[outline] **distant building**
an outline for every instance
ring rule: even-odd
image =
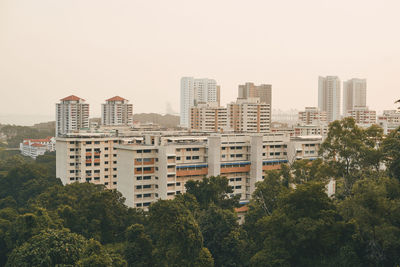
[[[238,98],[236,102],[233,102],[227,105],[228,113],[228,126],[235,132],[243,132],[264,133],[270,131],[271,119],[271,108],[270,104],[260,102],[259,98],[250,98],[244,99]]]
[[[180,125],[183,127],[190,127],[190,111],[191,107],[195,106],[201,102],[220,102],[219,95],[219,88],[215,80],[206,78],[202,79],[196,79],[192,77],[182,77],[181,80],[180,118]]]
[[[400,112],[396,110],[384,110],[382,115],[378,116],[377,120],[377,124],[381,126],[384,130],[384,134],[387,134],[396,129],[399,127],[400,127]]]
[[[325,77],[319,77],[318,84],[318,106],[319,110],[327,112],[327,121],[330,122],[340,119],[340,90],[341,92],[340,83],[340,79],[336,76],[329,76]]]
[[[89,128],[89,104],[85,103],[85,100],[76,96],[72,95],[59,100],[62,102],[56,104],[56,136],[60,136],[69,133],[76,132],[83,128]]]
[[[254,83],[248,82],[243,85],[239,85],[238,90],[238,98],[244,99],[253,98],[259,98],[261,103],[265,103],[270,105],[271,107],[272,101],[272,85],[268,84],[254,85]]]
[[[198,130],[204,132],[220,132],[224,131],[227,127],[228,114],[227,113],[227,108],[218,106],[217,102],[212,102],[210,103],[199,103],[198,105],[191,108],[191,124],[190,128],[193,130]]]
[[[300,123],[308,125],[313,124],[326,124],[327,122],[327,115],[326,111],[320,111],[318,108],[314,107],[306,107],[304,111],[300,111],[299,114],[299,121]]]
[[[43,155],[47,152],[50,152],[55,151],[55,146],[56,142],[54,137],[47,137],[49,138],[39,139],[24,139],[22,143],[20,143],[20,150],[22,155],[32,157],[30,158],[36,159],[39,155]]]
[[[353,109],[347,111],[346,117],[352,117],[355,121],[358,124],[367,125],[371,125],[376,123],[376,111],[372,110],[369,110],[368,107],[353,107]]]
[[[348,111],[352,110],[356,107],[366,107],[366,79],[360,79],[354,78],[347,81],[343,82],[343,115],[346,116],[348,112]]]
[[[127,125],[133,125],[133,108],[132,104],[129,104],[129,100],[123,98],[119,96],[116,96],[109,99],[107,99],[105,104],[102,104],[102,113],[101,117],[102,121],[102,125],[114,126]]]

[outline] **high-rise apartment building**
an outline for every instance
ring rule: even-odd
[[[303,124],[307,125],[314,124],[323,124],[327,123],[327,113],[324,111],[320,111],[318,108],[314,107],[306,107],[304,111],[300,111],[299,114],[299,121]]]
[[[201,79],[196,79],[192,77],[181,77],[181,93],[180,116],[180,125],[184,127],[190,127],[190,108],[197,105],[197,103],[204,102],[219,102],[219,88],[217,88],[217,82],[213,79],[209,79],[205,78]]]
[[[262,133],[269,132],[271,123],[271,107],[268,103],[260,102],[260,98],[248,98],[246,99],[238,98],[236,102],[233,102],[227,105],[228,113],[228,126],[235,132],[245,132]]]
[[[132,125],[133,121],[133,108],[132,104],[129,104],[129,101],[119,96],[116,96],[109,99],[107,99],[105,104],[102,104],[102,115],[101,119],[102,125],[113,126]]]
[[[345,115],[346,117],[347,112],[354,109],[354,107],[365,107],[366,105],[366,79],[360,79],[354,78],[347,81],[343,82],[343,115]]]
[[[198,105],[191,108],[191,122],[190,127],[192,130],[196,130],[204,132],[220,132],[227,128],[227,124],[228,116],[227,112],[227,108],[221,107],[215,102],[211,102],[209,103],[199,103]]]
[[[83,128],[89,128],[89,104],[85,103],[85,100],[76,96],[72,95],[59,100],[62,102],[56,104],[56,136],[58,136],[77,131]]]
[[[340,80],[337,76],[333,76],[321,77],[320,75],[318,82],[318,107],[321,111],[325,111],[327,114],[327,118],[328,122],[332,122],[332,121],[340,119],[340,90],[341,92]]]
[[[261,103],[265,103],[271,105],[272,103],[272,85],[267,84],[255,85],[252,83],[248,82],[243,85],[239,85],[238,88],[238,98],[246,99],[249,98],[254,98],[258,97],[259,98]]]

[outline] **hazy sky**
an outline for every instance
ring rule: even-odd
[[[134,112],[166,112],[166,102],[170,102],[175,111],[179,111],[180,77],[187,76],[215,78],[221,86],[223,104],[237,98],[237,85],[249,81],[257,83],[271,83],[273,87],[273,108],[288,109],[317,105],[317,75],[338,75],[342,81],[354,77],[367,78],[367,103],[372,109],[394,109],[393,101],[400,96],[400,0],[262,0],[258,1],[212,0],[162,0],[158,1],[144,0],[139,1],[131,0],[0,0],[0,115],[15,114],[54,115],[55,103],[61,98],[74,93],[91,103],[91,115],[100,115],[100,103],[116,94],[128,98],[134,105]]]

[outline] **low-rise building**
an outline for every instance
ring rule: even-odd
[[[51,152],[55,150],[55,146],[56,142],[54,137],[46,137],[48,138],[38,139],[24,139],[22,143],[20,143],[20,150],[22,155],[31,157],[35,159],[40,155],[42,155],[46,153],[47,152]]]
[[[196,106],[192,107],[190,111],[190,126],[191,130],[206,132],[221,132],[227,129],[227,124],[228,116],[227,112],[227,108],[222,107],[218,106],[218,102],[209,102],[207,103],[200,103]]]
[[[304,111],[300,111],[299,114],[299,122],[302,124],[309,125],[314,124],[327,124],[327,112],[325,111],[321,111],[316,107],[306,107]]]
[[[353,107],[353,109],[347,111],[346,117],[352,117],[355,121],[357,124],[366,125],[371,125],[376,123],[376,111],[372,110],[370,110],[368,109],[370,108],[362,106],[364,107]]]

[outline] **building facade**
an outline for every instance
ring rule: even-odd
[[[362,106],[364,107],[356,107],[358,106],[354,107],[350,110],[347,110],[347,117],[352,117],[355,121],[358,124],[367,125],[371,125],[376,123],[376,111],[372,110],[369,110],[368,107]]]
[[[191,108],[191,117],[190,115],[191,120],[190,129],[192,130],[206,132],[221,132],[227,129],[227,124],[228,116],[227,112],[227,108],[221,107],[215,102],[209,103],[201,103]]]
[[[354,109],[356,107],[366,107],[366,94],[367,96],[366,87],[367,87],[366,83],[366,79],[360,79],[354,78],[347,81],[343,82],[343,115],[345,115],[346,116],[349,111]]]
[[[271,106],[268,104],[260,102],[259,98],[248,98],[246,99],[238,98],[236,102],[233,102],[227,105],[228,117],[228,127],[235,132],[261,133],[265,133],[270,131],[271,119]]]
[[[271,107],[272,101],[272,85],[268,84],[254,85],[254,83],[248,82],[243,85],[239,85],[238,88],[238,98],[246,99],[251,98],[259,98],[261,103],[265,103],[270,105]]]
[[[118,96],[116,96],[106,100],[106,103],[102,105],[101,121],[102,125],[113,126],[127,125],[128,126],[133,124],[133,105],[129,104],[128,100]]]
[[[327,113],[327,121],[330,122],[340,119],[340,102],[341,96],[340,92],[341,92],[340,80],[337,76],[333,76],[321,77],[320,75],[318,82],[318,109]]]
[[[49,138],[39,139],[24,139],[22,143],[20,143],[20,150],[22,155],[31,157],[35,160],[39,155],[43,155],[47,152],[50,152],[55,151],[55,146],[56,142],[54,137],[47,137]]]
[[[201,102],[219,102],[220,90],[215,80],[206,78],[200,79],[196,79],[192,77],[181,77],[181,87],[180,110],[180,125],[183,127],[190,127],[190,111],[191,107],[195,106]]]
[[[76,96],[72,95],[59,100],[61,102],[56,104],[56,136],[60,136],[69,133],[76,132],[83,128],[89,128],[89,104],[85,103],[85,100]]]
[[[306,125],[315,124],[326,124],[327,122],[327,113],[324,111],[320,111],[318,108],[314,107],[306,107],[304,111],[300,111],[299,114],[299,122]]]

